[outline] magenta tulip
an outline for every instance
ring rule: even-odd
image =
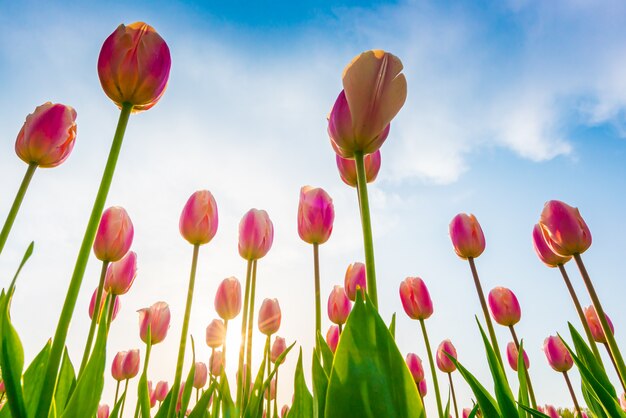
[[[226,337],[226,328],[224,322],[220,319],[213,319],[206,329],[206,342],[208,346],[214,349],[219,347],[223,345]]]
[[[504,326],[511,326],[517,324],[521,317],[521,309],[518,300],[512,291],[503,287],[496,287],[489,292],[488,300],[492,315],[495,321]]]
[[[413,353],[409,353],[406,357],[406,363],[416,384],[424,380],[424,371],[420,357]]]
[[[343,158],[338,153],[336,156],[336,163],[342,180],[348,185],[352,187],[357,187],[357,179],[356,164],[354,159]],[[379,149],[377,151],[364,157],[364,164],[367,184],[375,181],[379,172],[381,165],[381,154]]]
[[[514,342],[509,342],[507,346],[507,358],[510,366],[514,371],[518,371],[518,350]],[[523,354],[524,362],[526,369],[528,369],[530,365],[528,357],[525,350],[524,350]]]
[[[140,338],[146,343],[148,343],[148,329],[150,329],[151,343],[153,345],[158,343],[164,340],[168,331],[170,323],[170,312],[168,304],[164,302],[157,302],[150,307],[139,310]]]
[[[332,325],[328,330],[326,336],[326,341],[329,347],[333,353],[335,353],[339,340],[339,327],[336,325]]]
[[[112,262],[120,260],[129,250],[133,240],[134,230],[132,222],[125,209],[119,206],[115,206],[107,209],[103,212],[97,232],[93,246],[94,253],[99,260]]]
[[[456,366],[448,356],[449,355],[456,359],[457,359],[457,354],[456,350],[454,346],[450,340],[445,340],[440,343],[437,350],[436,359],[437,365],[440,370],[445,373],[451,373],[456,370]]]
[[[569,352],[560,337],[556,336],[549,336],[544,342],[543,349],[549,364],[555,371],[562,372],[567,372],[573,367],[573,360]]]
[[[433,312],[433,304],[426,286],[421,278],[417,277],[408,277],[400,284],[400,298],[404,309],[408,316],[413,319],[421,320],[429,318]]]
[[[485,238],[482,229],[475,216],[471,214],[460,213],[453,218],[449,226],[449,231],[455,252],[460,257],[464,259],[475,258],[481,255],[486,247]]]
[[[585,252],[590,246],[592,242],[590,230],[581,216],[578,209],[555,199],[546,203],[540,217],[540,225],[550,240],[546,242],[550,245],[552,250],[559,255],[566,257]]]
[[[212,194],[207,190],[200,190],[191,195],[185,205],[181,214],[179,224],[179,230],[184,239],[193,245],[204,245],[211,241],[217,232],[218,224],[218,211],[216,202]]]
[[[556,244],[552,243],[548,244],[550,238],[545,231],[541,228],[540,224],[536,224],[533,228],[532,238],[534,247],[537,254],[541,261],[546,265],[553,268],[564,264],[570,260],[572,256],[563,257],[555,253],[555,252],[550,248]]]
[[[366,267],[364,263],[356,262],[349,265],[346,271],[345,276],[344,285],[345,291],[348,297],[352,301],[356,301],[357,288],[363,289],[361,291],[366,291]]]
[[[137,256],[135,252],[129,251],[122,259],[109,265],[106,274],[104,288],[106,291],[114,295],[122,295],[128,292],[136,276],[137,270]]]
[[[263,210],[251,209],[244,216],[240,222],[239,227],[239,242],[238,247],[241,257],[247,260],[256,260],[265,256],[272,246],[274,232],[272,223],[266,211]]]
[[[281,321],[281,310],[277,299],[265,299],[259,311],[258,323],[259,329],[262,333],[269,336],[277,332],[280,327]]]
[[[91,320],[93,318],[96,300],[97,294],[98,289],[96,288],[93,293],[90,301],[89,310],[89,316]],[[108,295],[106,291],[103,290],[99,305],[99,314],[101,318],[105,303]],[[120,308],[120,302],[119,298],[115,298],[114,307],[112,317],[112,322],[116,318]]]
[[[424,398],[427,394],[427,384],[425,379],[423,379],[423,380],[419,382],[418,387],[419,392],[421,397]]]
[[[242,305],[242,292],[240,283],[236,277],[230,277],[223,280],[218,287],[215,297],[215,301],[214,303],[215,309],[219,316],[225,321],[232,320],[240,313]]]
[[[341,286],[334,286],[328,298],[328,316],[331,321],[332,322],[338,325],[342,325],[346,322],[351,310],[352,304],[350,300]]]
[[[557,410],[554,406],[550,405],[545,405],[544,407],[538,406],[538,410],[551,418],[561,418]]]
[[[602,327],[596,310],[594,306],[590,304],[590,306],[584,309],[584,313],[587,323],[592,334],[594,340],[599,343],[607,343],[607,339]],[[614,334],[614,327],[608,315],[607,316],[605,312],[605,316],[609,325],[612,334]]]
[[[298,211],[298,232],[301,239],[310,244],[323,244],[328,240],[332,232],[334,217],[334,209],[331,197],[322,188],[313,188],[309,186],[301,187]]]

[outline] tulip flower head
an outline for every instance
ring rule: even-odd
[[[109,416],[110,411],[109,410],[109,406],[105,404],[102,404],[98,406],[97,414],[97,418],[108,418]]]
[[[76,112],[72,107],[61,104],[54,104],[47,102],[37,107],[33,113],[28,115],[16,139],[15,148],[18,157],[28,164],[35,164],[43,168],[49,168],[58,166],[68,158],[75,144],[77,126],[75,121],[77,116]]]
[[[224,322],[220,319],[213,319],[206,329],[206,342],[208,346],[214,349],[219,347],[223,345],[226,337],[226,328]]]
[[[160,381],[156,384],[155,391],[155,397],[157,401],[162,402],[164,401],[169,391],[168,382],[164,381]]]
[[[214,350],[211,356],[210,355],[210,360],[211,374],[214,376],[220,376],[223,368],[223,355],[222,351],[218,350]]]
[[[137,376],[139,371],[140,363],[140,354],[138,349],[134,349],[128,351],[124,357],[124,360],[122,364],[122,371],[125,379],[131,379]]]
[[[270,383],[270,387],[268,391],[267,389],[264,394],[264,399],[268,399],[269,396],[269,400],[274,400],[276,396],[276,380],[277,379],[273,378]]]
[[[127,293],[135,279],[137,271],[137,254],[133,251],[129,251],[122,259],[109,265],[106,273],[104,287],[109,293],[120,296]]]
[[[259,330],[264,334],[269,336],[277,332],[280,327],[281,321],[281,310],[277,299],[265,299],[263,302],[259,312],[258,322]]]
[[[244,216],[240,222],[239,227],[239,242],[238,247],[241,257],[247,260],[256,260],[265,256],[272,246],[274,232],[272,223],[266,211],[263,210],[251,209]]]
[[[359,288],[364,292],[366,289],[366,267],[364,263],[356,262],[349,265],[347,269],[345,274],[344,287],[346,293],[348,297],[351,301],[356,301],[356,296],[357,288]]]
[[[155,406],[157,401],[156,396],[156,392],[153,388],[152,380],[151,382],[150,379],[147,383],[148,387],[148,392],[149,396],[150,406],[152,408]]]
[[[288,413],[290,409],[288,405],[284,405],[281,410],[281,418],[286,418]]]
[[[215,309],[219,316],[225,321],[234,319],[241,312],[242,302],[242,292],[240,283],[236,277],[230,277],[223,280],[218,287],[215,297],[215,301],[214,303]]]
[[[192,194],[186,203],[180,216],[179,227],[180,232],[184,239],[193,245],[203,245],[209,243],[216,234],[218,226],[218,211],[216,202],[212,194],[207,190],[200,190]]]
[[[578,209],[560,201],[553,200],[546,203],[542,212],[539,223],[545,234],[550,239],[546,241],[553,251],[559,255],[566,257],[585,252],[590,246],[592,242],[591,232],[580,214]]]
[[[328,314],[330,321],[340,326],[346,322],[352,308],[352,304],[345,292],[343,287],[339,286],[334,286],[328,298]]]
[[[433,304],[426,286],[422,279],[418,277],[408,277],[400,284],[400,297],[404,310],[411,319],[422,320],[429,318],[433,312]]]
[[[424,379],[420,381],[418,385],[418,389],[421,397],[424,398],[427,394],[427,387],[426,380]]]
[[[111,373],[114,380],[119,381],[125,380],[123,368],[124,360],[127,354],[127,351],[119,351],[115,356],[112,363],[111,369]]]
[[[489,292],[488,300],[492,316],[497,323],[504,326],[511,326],[517,324],[521,317],[521,309],[518,301],[514,293],[509,289],[502,287],[496,287]]]
[[[121,24],[105,41],[100,52],[98,63],[98,73],[102,87],[109,98],[120,107],[125,103],[133,105],[133,111],[137,112],[149,109],[156,104],[166,89],[170,71],[171,63],[170,51],[166,43],[152,27],[142,22],[137,22],[127,25]]]
[[[275,362],[279,359],[278,358],[286,349],[287,348],[285,339],[280,337],[276,337],[273,344],[272,345],[270,355],[270,359],[272,363],[277,363]],[[285,360],[285,358],[283,358],[279,364],[283,364]]]
[[[195,362],[195,371],[193,383],[193,387],[197,389],[201,389],[206,385],[208,377],[208,372],[207,365],[203,362]]]
[[[424,371],[421,359],[417,355],[413,353],[409,353],[406,357],[406,363],[413,378],[413,379],[416,384],[424,380]]]
[[[339,340],[339,327],[336,325],[332,325],[328,330],[326,336],[326,341],[329,347],[333,353],[335,353]]]
[[[457,359],[457,354],[456,350],[454,346],[450,340],[445,340],[440,343],[437,350],[436,357],[437,366],[440,370],[445,373],[451,373],[456,370],[456,366],[448,356],[449,355],[456,359]]]
[[[536,224],[533,228],[532,238],[533,240],[533,245],[538,256],[543,263],[549,267],[556,267],[559,265],[563,265],[571,259],[571,256],[563,257],[555,253],[551,248],[555,243],[547,244],[550,238],[545,231],[541,228],[540,224]]]
[[[567,372],[573,367],[573,360],[569,352],[560,337],[556,336],[549,336],[544,342],[543,349],[549,364],[555,371],[562,372]]]
[[[118,206],[114,206],[105,210],[102,215],[93,246],[94,253],[99,260],[113,262],[120,260],[129,250],[133,240],[134,232],[134,228],[129,216],[124,208]]]
[[[150,330],[151,342],[152,345],[156,344],[164,340],[167,334],[169,328],[171,315],[168,304],[164,302],[157,302],[150,307],[139,310],[140,338],[146,343],[148,343],[148,330]]]
[[[354,159],[343,158],[338,153],[336,156],[336,162],[342,181],[352,187],[357,187],[357,179],[356,164]],[[379,149],[377,151],[364,157],[364,164],[367,183],[372,183],[377,178],[381,165],[381,154]]]
[[[105,305],[107,299],[108,293],[103,288],[102,295],[99,305],[99,315],[98,324],[102,316]],[[93,293],[90,301],[89,310],[89,316],[91,320],[93,318],[96,301],[98,288],[96,288]],[[112,322],[116,318],[120,308],[120,302],[119,298],[115,298],[114,307],[112,317]]]
[[[485,238],[482,229],[475,216],[471,214],[460,213],[453,218],[449,226],[449,231],[455,252],[460,257],[464,259],[475,258],[481,255],[486,247]]]
[[[607,339],[601,324],[596,310],[594,306],[590,304],[590,306],[584,309],[584,314],[588,325],[594,340],[599,343],[607,344]],[[607,316],[605,312],[605,316],[609,325],[611,332],[614,333],[614,327],[608,315]]]
[[[510,366],[513,371],[518,371],[518,350],[516,344],[513,342],[509,342],[507,346],[507,359]],[[530,365],[528,357],[525,350],[524,350],[523,354],[524,362],[526,369],[528,369]]]
[[[545,405],[544,407],[538,406],[538,410],[551,418],[561,418],[557,410],[554,406],[550,405]]]
[[[298,232],[301,239],[310,244],[323,244],[328,240],[332,232],[334,217],[334,206],[331,198],[322,188],[314,188],[310,186],[301,187],[298,211]]]

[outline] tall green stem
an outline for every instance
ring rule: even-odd
[[[30,163],[27,169],[24,177],[21,183],[16,196],[8,214],[6,220],[0,233],[0,254],[1,254],[16,217],[31,180],[38,166],[36,163]]]
[[[147,385],[147,375],[152,345],[149,341],[146,345],[146,351],[142,376],[140,379],[139,384],[140,385],[144,384]],[[135,418],[138,418],[141,407],[142,397],[142,390],[141,385],[138,389],[138,395],[136,407],[135,412]],[[144,395],[148,392],[148,388],[144,387],[145,390]],[[176,391],[171,393],[177,393]]]
[[[603,344],[606,350],[614,368],[619,375],[618,365],[617,367],[617,365],[608,345],[608,344],[605,343]],[[621,381],[620,383],[622,384],[622,388],[624,392],[625,394],[626,392],[626,387]]]
[[[525,367],[525,372],[527,383],[527,388],[530,396],[531,404],[534,409],[537,409],[537,406],[533,387],[532,385],[528,368]],[[519,353],[520,348],[520,344],[516,333],[512,324],[509,328],[517,350]]]
[[[249,304],[250,284],[253,260],[248,260],[247,265],[244,300],[242,322],[240,350],[237,377],[237,396],[236,405],[239,410],[242,411],[241,407],[243,403],[242,404],[244,381],[244,360],[246,340],[247,324],[248,312]]]
[[[279,365],[276,365],[275,382],[275,389],[274,406],[273,406],[275,414],[276,416],[278,413],[278,407],[277,403],[278,393],[278,379]]]
[[[103,261],[99,283],[97,290],[93,313],[86,343],[82,359],[79,370],[78,377],[81,376],[87,363],[91,350],[93,339],[95,333],[96,325],[99,321],[102,307],[101,301],[103,292],[104,282],[109,261]]]
[[[583,415],[574,392],[573,387],[570,380],[568,375],[567,372],[563,372],[564,377],[567,385],[574,404],[577,412],[577,417],[582,417]]]
[[[246,384],[244,387],[244,401],[243,405],[247,404],[247,399],[249,387],[249,383],[251,380],[251,375],[252,371],[251,367],[252,355],[252,342],[254,319],[255,294],[257,266],[257,260],[254,260],[252,270],[251,283],[248,318],[247,326],[246,369]]]
[[[425,325],[425,321],[422,319],[419,320],[420,323],[427,352],[433,381],[433,385],[435,390],[439,418],[448,418],[444,416],[441,398],[440,393],[435,365],[430,344]]]
[[[117,381],[115,395],[115,400],[113,405],[115,406],[117,404],[119,392],[120,385],[120,381]]]
[[[48,418],[51,403],[55,388],[61,358],[65,345],[67,335],[91,249],[112,181],[115,169],[120,152],[126,128],[132,108],[132,104],[124,103],[122,107],[117,127],[99,188],[80,249],[54,337],[42,387],[39,403],[35,418]]]
[[[314,262],[314,269],[315,291],[315,326],[316,331],[315,335],[316,347],[317,345],[317,337],[318,333],[321,333],[321,310],[320,281],[319,258],[319,244],[315,243],[313,244]]]
[[[127,392],[129,379],[126,379],[125,382],[125,386],[123,394],[124,398],[123,398],[119,417],[122,418],[123,418],[124,409],[127,396]]]
[[[450,388],[450,389],[452,396],[454,409],[456,418],[459,418],[457,402],[454,388],[453,381],[451,373],[448,373]]]
[[[362,152],[355,152],[354,156],[356,165],[358,192],[362,226],[365,256],[366,268],[367,292],[374,306],[378,309],[377,289],[376,282],[374,254],[374,250],[372,233],[370,212],[365,168],[364,163],[364,156]]]
[[[270,342],[271,338],[268,334],[266,341],[265,354],[267,365],[267,375],[269,379],[271,372],[270,348]],[[266,409],[267,413],[267,417],[271,418],[271,412],[270,414],[271,406],[271,380],[270,384],[267,390]]]
[[[191,269],[187,296],[185,313],[179,346],[178,358],[175,377],[172,387],[171,394],[178,394],[180,386],[184,361],[190,314],[191,312],[197,265],[199,250],[199,244],[194,244],[193,251]],[[169,408],[169,412],[167,416],[174,416],[176,406],[176,402],[171,402]]]

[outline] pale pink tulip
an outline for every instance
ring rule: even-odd
[[[556,254],[566,257],[585,252],[590,246],[592,242],[592,237],[589,229],[585,222],[581,216],[579,210],[560,201],[553,200],[546,203],[540,217],[540,225],[550,239],[547,243]]]
[[[125,379],[130,379],[134,378],[138,374],[140,366],[140,354],[138,349],[134,349],[128,351],[125,356],[122,365],[122,371]]]
[[[455,359],[457,359],[457,354],[456,350],[454,346],[450,340],[443,340],[440,344],[437,350],[436,357],[437,366],[442,372],[447,373],[451,373],[456,370],[456,366],[450,359],[448,355],[452,356]]]
[[[335,285],[328,298],[328,316],[331,321],[332,322],[338,325],[342,325],[346,322],[352,308],[352,304],[342,287]]]
[[[117,206],[113,206],[105,210],[102,215],[93,246],[94,253],[99,260],[113,262],[120,260],[129,250],[133,240],[134,228],[131,220],[124,208]]]
[[[223,280],[218,287],[215,297],[215,301],[214,303],[215,309],[219,316],[225,321],[234,319],[241,312],[242,302],[242,292],[240,283],[236,277],[230,277]]]
[[[100,404],[97,411],[97,418],[108,418],[109,416],[110,411],[109,410],[109,406],[105,404]]]
[[[298,232],[301,239],[310,244],[323,244],[328,240],[332,232],[334,217],[334,209],[331,197],[322,188],[313,188],[309,186],[301,187],[298,211]]]
[[[285,351],[287,347],[285,339],[277,336],[274,341],[271,348],[270,357],[271,362],[276,363],[276,360],[277,362],[279,356]],[[284,363],[285,359],[284,357],[280,363],[280,364]]]
[[[364,292],[366,289],[366,267],[364,263],[356,262],[349,265],[346,271],[345,276],[344,283],[345,291],[348,297],[352,301],[356,301],[356,296],[357,288],[361,288]]]
[[[111,368],[111,373],[114,380],[119,381],[125,380],[123,368],[124,360],[127,354],[127,351],[119,351],[114,357]]]
[[[336,154],[336,163],[342,180],[348,185],[355,188],[357,185],[357,179],[356,164],[354,159],[349,159],[341,157],[339,154]],[[369,183],[373,182],[376,178],[379,172],[381,165],[381,154],[379,149],[377,151],[364,157],[364,165],[366,178],[366,182]]]
[[[202,362],[195,362],[195,371],[193,383],[193,387],[197,389],[201,389],[206,385],[208,377],[208,372],[207,365]]]
[[[565,345],[558,336],[549,336],[544,342],[543,349],[549,364],[555,371],[562,372],[567,372],[573,367],[573,360]]]
[[[226,328],[223,321],[220,319],[213,319],[206,329],[206,342],[208,346],[214,349],[219,347],[223,345],[226,337]]]
[[[271,380],[269,390],[266,390],[264,394],[264,398],[267,399],[268,399],[268,395],[270,400],[274,400],[276,396],[276,380],[275,378]]]
[[[259,311],[258,322],[259,330],[264,334],[269,336],[277,332],[280,327],[281,321],[281,310],[277,299],[265,299]]]
[[[155,397],[157,401],[162,402],[166,397],[169,391],[168,382],[164,381],[159,381],[156,386],[155,391]]]
[[[475,258],[481,255],[485,248],[485,238],[482,229],[475,216],[471,214],[460,213],[453,218],[449,226],[449,231],[453,246],[455,251],[458,256],[464,259]]]
[[[496,287],[489,292],[488,300],[492,316],[497,323],[504,326],[511,326],[517,324],[521,317],[521,309],[518,301],[514,293],[509,289],[502,287]]]
[[[538,256],[543,263],[549,267],[553,268],[564,264],[570,260],[572,256],[563,257],[555,253],[551,248],[554,244],[549,245],[548,242],[550,238],[545,231],[541,228],[540,224],[536,224],[533,228],[532,238],[533,240],[533,245]]]
[[[218,350],[215,350],[210,357],[211,374],[214,376],[220,376],[223,368],[223,355],[222,351]]]
[[[251,209],[244,216],[240,222],[239,227],[239,240],[238,247],[241,257],[247,260],[256,260],[265,256],[272,246],[274,232],[272,223],[266,211],[263,210]]]
[[[429,318],[433,312],[433,304],[426,286],[421,278],[417,277],[407,277],[401,284],[399,289],[401,302],[405,311],[410,318],[421,320]]]
[[[110,293],[118,296],[127,293],[133,283],[137,273],[137,254],[133,251],[129,251],[122,259],[109,265],[106,274],[104,288]]]
[[[151,343],[153,345],[158,343],[164,340],[167,334],[169,328],[171,315],[168,304],[164,302],[157,302],[148,308],[144,308],[138,311],[139,315],[140,333],[141,340],[147,343],[148,333],[148,329],[150,329]]]
[[[281,418],[286,418],[288,413],[290,409],[288,405],[284,405],[281,410]]]
[[[181,214],[179,224],[179,229],[182,236],[192,245],[204,245],[211,241],[217,232],[218,224],[218,211],[216,202],[212,194],[207,190],[200,190],[191,195],[185,205]]]

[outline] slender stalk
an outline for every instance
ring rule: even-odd
[[[82,360],[79,369],[78,377],[81,376],[87,363],[91,349],[96,328],[96,324],[100,321],[100,317],[102,306],[101,300],[103,292],[104,282],[109,261],[103,261],[99,283],[96,296],[96,301],[94,305],[94,312],[92,316],[91,322],[85,347]]]
[[[623,386],[626,386],[626,367],[622,355],[616,342],[612,331],[608,323],[605,312],[601,304],[592,282],[581,258],[580,254],[574,254],[574,257],[595,309],[604,333],[614,361],[617,367],[618,375]]]
[[[458,412],[458,408],[456,399],[454,387],[451,373],[448,373],[449,380],[451,393],[452,395],[453,403],[454,407],[455,415],[456,418],[459,418]]]
[[[364,245],[366,268],[367,292],[374,306],[378,309],[378,303],[375,269],[374,251],[370,212],[365,169],[364,162],[364,156],[362,152],[355,152],[354,156],[356,165],[358,190]]]
[[[417,388],[418,394],[423,407],[423,410],[424,418],[428,418],[427,417],[426,409],[424,403],[424,398],[421,393],[419,389],[419,384],[416,385],[418,386]]]
[[[248,259],[247,266],[243,312],[242,320],[241,337],[237,378],[237,393],[236,406],[241,411],[244,383],[243,379],[244,367],[244,359],[246,340],[247,323],[249,302],[250,284],[251,274],[253,261]]]
[[[424,318],[419,320],[421,327],[423,336],[427,351],[431,373],[433,381],[433,385],[435,390],[438,412],[439,417],[444,417],[443,410],[440,393],[435,365],[425,325]]]
[[[315,334],[316,348],[317,346],[317,337],[318,333],[321,333],[321,315],[320,282],[319,257],[319,244],[315,243],[313,244],[314,262],[314,269],[315,291],[315,328]]]
[[[530,397],[532,408],[537,409],[536,399],[530,377],[529,373],[528,368],[525,368],[525,373],[527,382],[528,392]],[[509,328],[513,338],[516,348],[519,352],[520,348],[520,344],[513,325],[512,324]]]
[[[107,316],[107,320],[106,324],[107,328],[107,337],[109,332],[115,310],[115,304],[117,296],[118,295],[110,294],[109,297],[111,298],[108,312]]]
[[[187,296],[185,313],[179,346],[178,358],[176,371],[172,389],[172,394],[177,394],[179,390],[182,376],[182,372],[184,361],[189,322],[193,297],[199,249],[199,244],[194,244],[193,251],[191,269]],[[176,402],[171,402],[169,408],[168,416],[172,416],[175,414]]]
[[[91,249],[112,181],[115,169],[122,145],[124,134],[133,105],[127,103],[123,103],[118,123],[104,172],[79,252],[66,297],[58,323],[52,345],[36,414],[35,418],[48,418],[61,358],[65,345],[67,335]]]
[[[120,413],[119,417],[122,418],[124,413],[124,410],[126,399],[128,397],[124,396],[124,398],[122,401],[121,410],[120,408]],[[123,395],[127,395],[127,392],[129,379],[126,379],[125,382],[125,386],[124,390]]]
[[[568,372],[563,372],[564,377],[567,385],[574,404],[576,410],[578,414],[577,417],[582,417],[583,415],[574,392],[571,382],[567,373]]]
[[[338,324],[338,331],[339,335],[341,335],[343,328],[343,324]]]
[[[487,324],[488,330],[493,348],[495,352],[497,358],[503,370],[504,370],[504,365],[498,344],[493,325],[487,306],[483,291],[477,271],[474,260],[471,256],[468,260],[470,266],[474,281],[481,305],[485,319]]]
[[[277,399],[278,393],[278,375],[279,367],[280,366],[276,365],[275,382],[275,388],[274,407],[274,412],[276,416],[278,413]]]
[[[226,340],[228,329],[228,320],[224,320],[224,341],[222,347],[222,360],[223,370],[227,369],[226,368]]]
[[[0,234],[0,254],[1,254],[10,232],[18,212],[31,180],[38,166],[36,163],[30,163],[27,169],[24,177],[21,183],[16,196],[8,214]]]
[[[267,375],[269,379],[271,371],[270,348],[270,342],[271,338],[268,334],[266,341],[265,354],[267,365]],[[267,418],[271,418],[271,380],[270,384],[267,390],[266,408],[267,414]]]
[[[256,284],[257,260],[254,260],[252,270],[251,283],[248,318],[247,329],[247,338],[246,369],[244,392],[244,407],[247,402],[247,397],[249,389],[249,382],[251,381],[252,341],[252,333],[254,321],[255,292]]]
[[[120,384],[122,382],[118,381],[117,382],[115,394],[115,400],[113,405],[115,406],[117,404],[119,392]]]
[[[609,344],[603,343],[604,347],[605,347],[609,357],[617,373],[619,374],[619,371],[617,365],[608,345]],[[625,394],[626,392],[626,387],[622,381],[620,379],[620,382],[624,391]]]
[[[199,400],[199,393],[200,389],[198,388],[196,388],[196,404]]]
[[[210,386],[214,378],[212,371],[213,369],[212,364],[213,366],[213,361],[215,350],[212,346],[211,349],[211,355],[209,359],[208,367],[209,381],[209,386]],[[212,408],[211,408],[215,413],[215,407],[216,409],[215,403],[213,403]],[[209,416],[214,416],[214,415],[210,413]]]

